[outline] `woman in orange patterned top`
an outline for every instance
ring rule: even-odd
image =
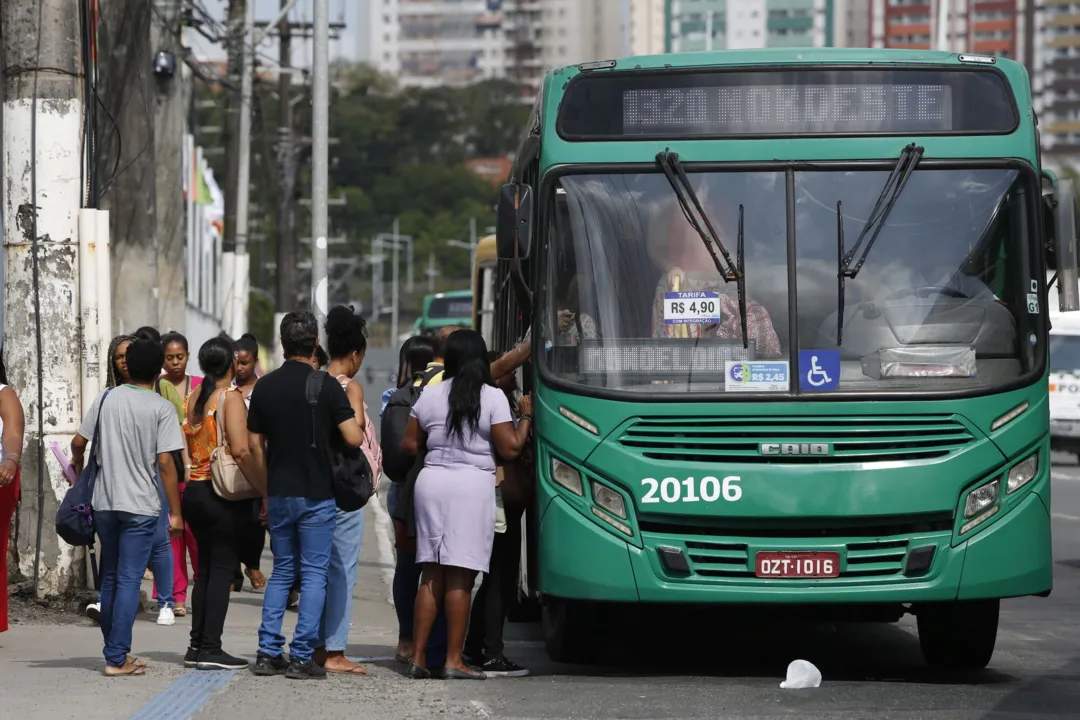
[[[223,652],[221,638],[229,602],[234,570],[238,562],[236,529],[243,526],[243,513],[250,512],[250,502],[223,500],[212,487],[211,456],[218,445],[219,423],[224,444],[249,482],[265,494],[265,471],[250,449],[248,442],[246,407],[241,393],[232,387],[234,372],[234,347],[229,339],[217,337],[206,342],[199,351],[199,363],[204,375],[203,383],[185,399],[185,421],[183,427],[190,463],[188,484],[183,501],[183,513],[194,534],[198,547],[199,566],[192,598],[192,619],[191,642],[185,658],[185,665],[207,670],[247,668],[247,662]]]

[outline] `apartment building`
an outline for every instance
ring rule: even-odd
[[[822,47],[835,45],[835,19],[837,0],[670,0],[666,21],[666,47],[669,52],[682,52],[773,47]]]
[[[937,49],[984,54],[1023,60],[1026,29],[1025,8],[1028,0],[869,0],[870,47],[909,49]]]
[[[666,49],[666,13],[668,0],[630,0],[629,9],[629,49],[631,55],[648,55],[663,54]]]
[[[1028,49],[1025,58],[1033,83],[1033,104],[1039,120],[1045,164],[1054,167],[1069,166],[1080,169],[1080,0],[1039,0],[1023,14],[1029,22]]]
[[[522,84],[523,95],[534,93],[545,72],[550,68],[629,54],[629,6],[626,0],[369,0],[371,62],[382,71],[397,78],[402,87],[461,85],[492,78],[506,78]]]

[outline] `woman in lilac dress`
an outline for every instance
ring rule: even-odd
[[[477,572],[488,572],[495,529],[495,459],[492,448],[505,460],[515,460],[525,448],[532,422],[530,398],[522,398],[519,424],[515,427],[506,396],[493,386],[484,338],[474,330],[457,330],[446,341],[444,382],[426,389],[413,408],[403,442],[403,450],[414,455],[426,447],[424,466],[416,482],[414,500],[416,523],[417,562],[423,565],[421,585],[415,604],[414,653],[409,670],[410,678],[427,678],[424,651],[440,603],[445,602],[448,631],[448,647],[443,677],[447,679],[486,679],[484,674],[467,666],[461,656],[470,613],[471,593]]]

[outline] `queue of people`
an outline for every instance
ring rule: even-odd
[[[447,328],[433,338],[412,338],[401,347],[398,385],[382,395],[380,415],[403,389],[412,392],[407,422],[394,446],[379,445],[361,384],[353,379],[362,369],[367,348],[366,323],[348,307],[330,311],[322,334],[311,312],[286,314],[279,327],[285,363],[265,376],[258,371],[258,345],[249,334],[235,341],[221,335],[202,344],[196,357],[202,376],[187,375],[188,341],[176,332],[160,336],[152,327],[115,338],[108,349],[108,388],[89,407],[71,447],[73,470],[81,472],[90,451],[99,469],[93,495],[94,527],[100,543],[100,596],[87,612],[100,622],[108,677],[144,676],[147,662],[130,654],[144,571],[153,573],[159,625],[191,613],[191,633],[183,665],[205,670],[249,668],[258,676],[283,674],[292,679],[321,679],[329,673],[366,676],[368,670],[345,656],[364,527],[364,509],[337,507],[334,454],[344,447],[361,450],[371,471],[372,492],[379,492],[384,456],[407,468],[406,476],[391,477],[387,501],[395,526],[397,557],[393,590],[400,628],[396,658],[413,678],[477,679],[528,674],[503,655],[502,630],[516,581],[521,510],[529,473],[524,464],[532,420],[530,396],[517,398],[513,372],[529,357],[529,341],[501,357],[490,357],[482,337],[472,330]],[[22,408],[14,391],[6,386],[0,362],[0,529],[7,528],[17,495],[23,427]],[[222,643],[231,597],[245,577],[264,594],[255,664],[229,653]],[[281,620],[298,591],[300,612],[287,653]],[[258,565],[268,534],[274,569],[267,579]],[[0,631],[6,629],[6,588],[0,588]],[[478,573],[485,575],[473,604],[472,593]],[[0,534],[0,563],[8,539]]]

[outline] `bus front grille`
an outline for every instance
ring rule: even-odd
[[[683,542],[693,575],[704,578],[740,578],[755,577],[753,552],[748,544],[739,542],[712,541],[696,539]],[[901,574],[907,553],[909,541],[900,537],[879,540],[850,542],[843,548],[840,578],[864,578],[893,576]]]
[[[928,416],[860,417],[813,416],[741,417],[701,417],[644,418],[632,423],[617,439],[621,446],[636,450],[649,459],[688,462],[724,462],[774,464],[836,464],[852,462],[895,461],[942,458],[958,451],[974,440],[974,434],[953,415]],[[790,453],[764,454],[761,447],[767,444],[793,447]],[[808,444],[827,444],[828,454],[811,454]]]

